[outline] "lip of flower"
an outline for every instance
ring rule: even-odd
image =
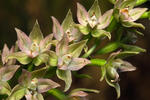
[[[93,28],[98,24],[98,20],[95,15],[94,13],[91,17],[91,18],[88,19],[88,22],[91,28]]]
[[[129,8],[123,8],[125,9],[121,9],[120,12],[124,17],[124,20],[127,21],[131,21],[132,19],[130,16],[129,12]]]

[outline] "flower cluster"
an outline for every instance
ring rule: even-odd
[[[100,66],[102,75],[100,80],[105,79],[108,84],[116,89],[118,98],[120,97],[119,76],[119,72],[133,71],[136,69],[133,65],[128,62],[123,60],[126,57],[138,54],[146,50],[134,45],[137,39],[133,39],[137,36],[133,33],[143,34],[132,28],[137,27],[144,28],[143,24],[134,22],[137,20],[146,12],[147,8],[132,8],[135,6],[136,0],[117,0],[113,1],[114,5],[114,8],[107,11],[102,15],[99,6],[98,0],[95,1],[91,8],[87,11],[81,4],[77,3],[77,18],[79,23],[75,23],[73,20],[72,14],[70,10],[61,25],[55,17],[51,17],[53,23],[52,34],[50,34],[44,38],[37,20],[34,26],[28,37],[24,32],[17,28],[15,28],[17,35],[18,39],[14,48],[14,46],[9,50],[6,44],[5,44],[1,54],[0,69],[0,95],[8,95],[4,98],[7,100],[19,100],[25,98],[28,100],[44,100],[42,93],[46,92],[51,94],[55,96],[61,100],[87,100],[87,92],[99,93],[99,91],[91,89],[80,88],[72,90],[68,95],[62,94],[56,88],[62,86],[55,82],[50,79],[53,75],[57,75],[57,77],[65,82],[64,93],[70,89],[72,82],[72,73],[77,73],[77,71],[81,69],[87,65],[90,66]],[[115,37],[116,40],[112,42],[104,47],[96,51],[96,49],[107,36],[110,41],[111,39],[111,33],[116,32]],[[98,55],[107,53],[111,53],[107,60],[93,57],[94,54]],[[93,45],[94,46],[88,49],[89,43],[92,39],[96,40]],[[85,74],[82,74],[83,77],[89,78],[89,76]],[[18,80],[14,84],[10,84],[13,80]],[[11,89],[12,85],[15,87]],[[119,25],[118,27],[114,25]],[[19,65],[15,65],[19,63]],[[59,94],[61,94],[59,98]],[[80,74],[77,75],[80,76]]]

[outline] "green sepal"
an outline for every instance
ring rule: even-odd
[[[0,93],[1,95],[8,94],[6,95],[10,95],[11,91],[11,89],[10,85],[6,82],[0,82],[0,88],[1,86]]]
[[[96,29],[91,32],[91,33],[93,37],[98,38],[105,36],[107,36],[110,40],[111,38],[111,34],[108,32],[104,30]]]
[[[69,70],[61,70],[57,69],[56,72],[58,78],[64,81],[65,81],[65,89],[64,90],[65,92],[68,91],[71,86],[72,82],[72,78],[71,71]]]
[[[124,27],[138,27],[144,29],[145,29],[144,25],[143,25],[139,23],[132,22],[128,21],[123,21],[122,24]]]
[[[20,63],[24,65],[29,64],[32,60],[33,59],[29,57],[29,56],[22,52],[15,52],[17,53],[13,53],[9,55],[6,59],[6,61],[10,59],[17,59]]]
[[[77,27],[81,33],[85,34],[83,35],[88,35],[89,34],[91,30],[89,26],[87,26],[89,25],[85,26],[78,24],[76,24],[75,27]]]

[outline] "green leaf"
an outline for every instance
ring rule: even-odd
[[[9,95],[8,100],[21,100],[25,94],[26,92],[26,88],[19,86],[21,85],[16,85],[13,89],[10,96]]]
[[[69,10],[62,24],[62,26],[64,30],[65,31],[66,31],[74,24],[72,15],[71,10]]]
[[[20,63],[24,65],[28,64],[33,60],[27,55],[25,54],[27,53],[19,52],[15,52],[17,53],[13,53],[9,55],[6,59],[6,60],[13,59],[17,59]]]
[[[87,26],[89,25],[85,26],[79,24],[74,25],[77,27],[82,34],[87,35],[88,35],[91,30],[89,26]]]
[[[111,38],[111,34],[108,32],[104,30],[103,30],[95,29],[97,30],[93,30],[91,34],[92,34],[93,37],[99,38],[105,36],[107,36],[110,40]]]
[[[82,40],[82,41],[69,45],[68,49],[68,53],[71,54],[72,54],[72,56],[76,58],[77,57],[79,57],[84,47],[86,46],[87,40]]]
[[[105,77],[106,73],[106,69],[105,66],[102,66],[101,69],[101,76],[100,81],[103,81]]]
[[[71,71],[69,70],[61,70],[57,69],[56,72],[58,78],[64,81],[65,81],[65,85],[66,83],[64,91],[66,91],[64,92],[68,91],[71,86],[72,82],[72,78]]]
[[[73,72],[73,75],[78,78],[85,78],[92,79],[92,76],[91,76],[87,74],[78,74],[77,72]]]
[[[88,12],[90,16],[91,16],[95,15],[97,18],[98,19],[101,15],[101,13],[98,0],[95,0],[92,6]]]
[[[37,20],[36,20],[35,24],[29,36],[32,41],[37,43],[41,43],[39,42],[43,39],[43,35],[40,29],[40,27]]]
[[[3,95],[5,94],[10,95],[11,91],[11,89],[10,85],[6,82],[0,82],[0,88],[1,86],[0,90],[0,94]]]
[[[127,21],[123,21],[122,24],[124,27],[138,27],[144,29],[146,28],[142,25],[143,24],[133,22],[129,21],[131,22]]]

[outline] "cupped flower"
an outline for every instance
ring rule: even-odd
[[[111,36],[110,33],[104,30],[110,23],[111,22],[111,18],[113,10],[112,9],[107,11],[107,12],[102,15],[101,14],[100,8],[98,2],[98,0],[95,0],[94,4],[92,6],[88,12],[87,11],[81,4],[77,3],[77,17],[80,24],[78,24],[76,25],[83,34],[86,35],[90,33],[91,33],[92,36],[95,37],[107,36],[110,40]]]
[[[56,72],[58,77],[59,78],[65,81],[66,85],[65,90],[63,91],[67,91],[70,87],[72,82],[71,71],[77,71],[81,69],[86,65],[90,63],[90,61],[88,59],[82,58],[79,57],[82,51],[86,44],[87,40],[85,40],[71,44],[69,44],[69,40],[66,34],[65,33],[61,41],[60,40],[56,46],[56,53],[52,51],[48,54],[50,54],[50,59],[49,64],[52,66],[57,66],[58,68]]]
[[[137,0],[117,0],[115,4],[114,13],[115,16],[117,20],[120,20],[123,26],[126,27],[139,27],[144,29],[144,26],[143,25],[139,23],[135,23],[135,21],[139,19],[142,15],[143,13],[147,11],[147,8],[134,8],[135,5]]]
[[[15,29],[17,33],[18,39],[18,46],[21,51],[10,54],[7,58],[7,59],[11,59],[14,58],[18,60],[21,64],[27,64],[31,62],[35,57],[36,59],[37,60],[42,62],[40,62],[34,61],[36,62],[38,62],[34,64],[38,66],[41,63],[45,62],[48,58],[48,55],[44,52],[46,52],[50,49],[52,42],[53,34],[51,34],[47,36],[44,38],[43,39],[43,35],[40,29],[40,27],[37,21],[36,22],[29,36],[29,37],[23,32],[20,30],[16,28]]]
[[[0,94],[3,94],[1,95],[5,94],[10,95],[11,89],[11,88],[7,81],[8,81],[13,77],[15,73],[18,69],[20,66],[19,65],[15,65],[15,60],[13,59],[6,61],[6,57],[10,54],[14,52],[14,47],[13,47],[9,50],[8,46],[5,44],[1,55],[1,60],[3,61],[0,61],[1,62],[0,69]]]
[[[8,100],[19,100],[25,96],[26,100],[44,100],[43,95],[42,97],[42,93],[46,92],[51,89],[56,88],[61,86],[57,83],[49,79],[37,78],[32,76],[32,73],[25,70],[24,71],[23,69],[22,74],[19,79],[19,84],[14,87],[12,91],[10,97],[9,95]]]
[[[69,40],[69,42],[73,42],[71,41],[76,42],[79,40],[80,40],[81,36],[81,34],[78,30],[78,29],[74,27],[75,24],[73,20],[71,11],[69,10],[64,20],[60,26],[60,24],[56,18],[54,17],[52,17],[53,25],[53,32],[54,36],[58,42],[59,41],[62,40],[62,39],[64,35],[65,34],[66,34]]]
[[[122,52],[118,51],[119,52],[112,53],[108,59],[106,64],[103,66],[102,65],[101,71],[102,69],[102,73],[101,82],[105,77],[105,79],[108,84],[116,89],[118,99],[120,96],[120,87],[118,83],[119,81],[119,74],[117,73],[123,72],[132,71],[136,70],[136,67],[135,67],[131,64],[128,62],[121,59],[123,57],[124,57],[137,54],[137,52],[132,52],[126,51]]]

